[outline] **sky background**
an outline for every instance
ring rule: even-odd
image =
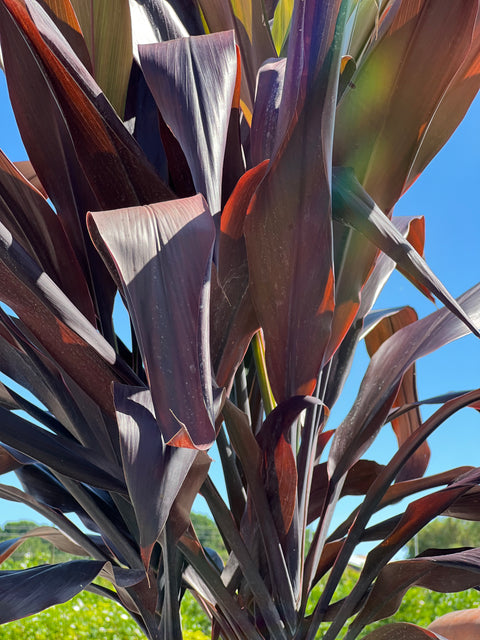
[[[401,200],[394,211],[396,215],[424,215],[426,219],[426,239],[425,256],[428,264],[453,295],[458,296],[480,280],[479,202],[480,132],[480,99],[476,99],[466,117],[445,147]],[[480,386],[480,342],[475,338],[468,336],[419,361],[417,365],[417,381],[420,400],[450,391],[472,389]],[[447,422],[429,439],[432,455],[427,474],[437,473],[461,465],[480,466],[480,415],[471,408],[458,413]],[[394,273],[380,298],[377,309],[409,304],[415,308],[421,318],[437,308],[399,274]],[[0,70],[0,147],[12,161],[27,159],[10,107],[4,75]],[[357,353],[352,372],[341,398],[331,415],[330,426],[336,426],[352,405],[369,359],[362,344]],[[385,464],[395,452],[396,441],[388,424],[365,457]],[[23,519],[41,520],[40,516],[23,505],[0,500],[0,526],[9,521]],[[348,515],[356,501],[352,499],[342,499],[335,525]],[[220,462],[214,460],[211,470],[215,482],[221,486]],[[2,477],[2,483],[15,483],[14,473]],[[204,502],[200,498],[195,505],[196,510],[205,512]],[[436,408],[422,408],[422,415],[424,419]],[[383,512],[384,518],[392,514]]]

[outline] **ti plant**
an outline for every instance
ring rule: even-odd
[[[181,639],[180,601],[188,588],[212,620],[212,639],[297,640],[356,638],[367,624],[393,614],[409,586],[416,584],[448,592],[480,584],[480,549],[433,550],[411,560],[389,562],[417,531],[439,514],[478,519],[480,468],[464,467],[425,477],[429,456],[427,437],[455,411],[480,404],[480,389],[439,397],[434,415],[422,422],[415,386],[415,360],[480,327],[480,285],[454,300],[423,260],[424,219],[393,216],[395,204],[457,127],[480,86],[480,32],[477,0],[0,0],[0,48],[11,101],[29,160],[15,164],[0,154],[0,370],[37,399],[5,384],[0,387],[0,472],[15,471],[24,489],[0,484],[0,497],[27,504],[55,525],[32,532],[85,559],[0,574],[0,622],[28,616],[88,588],[122,604],[151,639]],[[421,320],[410,307],[379,312],[372,310],[383,285],[396,267],[426,295],[445,305]],[[364,339],[371,358],[354,405],[341,424],[330,425],[329,413],[340,395],[359,341]],[[206,499],[229,555],[226,563],[201,545],[188,515],[198,492]],[[375,542],[353,591],[339,602],[333,596],[356,546],[366,540]],[[386,466],[361,458],[387,422],[394,428],[399,448]],[[377,629],[366,638],[416,640],[441,637],[415,625],[397,624]],[[341,497],[350,494],[364,497],[359,507],[333,532],[331,522]],[[216,442],[227,491],[220,493],[209,475],[209,449]],[[411,495],[410,505],[396,516],[372,525],[370,518],[385,506]],[[113,309],[117,294],[129,312],[131,340],[120,331]],[[324,578],[322,595],[306,613],[311,591]],[[22,542],[22,538],[1,543],[2,560]],[[314,522],[313,539],[306,549],[306,530]],[[97,575],[109,580],[111,588],[94,583]]]

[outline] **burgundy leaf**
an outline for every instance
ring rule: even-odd
[[[261,66],[258,73],[255,99],[250,136],[250,151],[252,164],[256,165],[266,159],[273,157],[278,117],[284,81],[286,58],[268,60]]]
[[[121,453],[127,486],[132,504],[134,508],[140,533],[140,545],[145,566],[148,566],[153,545],[157,541],[190,469],[198,453],[197,450],[166,446],[162,437],[160,429],[154,417],[153,404],[149,390],[115,384],[114,397],[119,428]],[[145,486],[150,486],[151,490],[146,493]],[[186,505],[189,511],[192,503]]]
[[[89,228],[98,250],[121,284],[135,328],[152,394],[156,418],[166,442],[176,445],[207,449],[215,438],[212,387],[209,353],[209,289],[211,258],[215,232],[213,221],[202,195],[191,198],[142,207],[100,212],[89,214]],[[147,314],[143,313],[146,304],[151,311]]]
[[[99,573],[105,563],[98,561],[90,561],[78,560],[55,565],[45,565],[17,571],[0,571],[0,624],[35,614],[51,606],[66,602],[88,586]]]
[[[430,630],[422,628],[416,625],[409,623],[392,623],[381,627],[363,637],[366,640],[448,640],[448,639]]]
[[[418,319],[416,312],[410,307],[404,307],[395,314],[389,316],[376,325],[365,337],[365,342],[370,358],[376,352],[382,343],[400,329]],[[423,476],[430,458],[430,450],[426,440],[412,455],[397,477],[397,481],[407,480]],[[392,425],[399,447],[421,424],[421,417],[419,408],[415,407],[410,411],[392,420]],[[418,402],[416,384],[415,363],[403,374],[402,382],[392,407],[396,407]]]
[[[88,49],[76,14],[72,5],[71,0],[41,0],[40,3],[74,51],[86,69],[92,72],[92,63]],[[27,0],[27,7],[31,14],[35,9],[32,0]]]
[[[402,193],[423,137],[437,109],[469,50],[477,13],[477,0],[460,3],[442,3],[440,7],[435,0],[412,0],[408,2],[396,0],[383,20],[377,37],[372,38],[368,52],[352,79],[352,85],[345,93],[338,107],[335,134],[335,164],[353,168],[362,185],[383,210],[389,211]],[[445,141],[448,132],[440,138],[430,140],[434,155]],[[458,121],[443,120],[445,124],[455,127]],[[381,91],[376,85],[381,77]]]
[[[20,173],[0,150],[0,183],[2,191],[2,197],[0,201],[0,219],[23,247],[37,262],[91,322],[95,324],[95,315],[87,284],[67,236],[57,216],[40,193],[29,184]]]
[[[74,441],[51,433],[0,407],[1,424],[0,429],[0,441],[41,462],[55,471],[82,482],[109,490],[124,492],[123,482],[120,469],[115,467],[95,451],[82,447]]]
[[[233,380],[233,375],[244,356],[252,335],[259,328],[252,305],[249,289],[248,268],[245,241],[243,237],[243,228],[247,209],[254,192],[265,173],[267,163],[264,162],[244,174],[237,183],[223,210],[220,223],[219,253],[218,268],[218,284],[214,281],[211,300],[211,342],[212,360],[218,385],[224,386],[229,390]]]
[[[213,214],[221,210],[221,196],[222,172],[226,139],[237,73],[237,59],[233,32],[178,39],[152,45],[139,46],[140,60],[143,72],[164,120],[180,144],[188,162],[197,192],[204,195]]]
[[[478,328],[472,323],[468,317],[421,257],[383,213],[358,182],[350,169],[337,169],[334,174],[334,200],[333,215],[339,221],[358,230],[369,240],[393,259],[400,267],[432,293],[449,309],[463,319],[466,324],[475,335],[480,336]]]
[[[428,629],[437,634],[443,634],[450,640],[468,640],[468,638],[475,638],[478,633],[480,618],[479,609],[465,609],[467,610],[453,611],[448,613],[435,620],[429,625]]]
[[[198,4],[201,9],[210,32],[220,32],[235,29],[235,37],[241,51],[242,75],[242,87],[241,92],[242,106],[248,120],[250,120],[254,101],[257,73],[262,63],[269,58],[276,57],[276,53],[265,13],[264,4],[255,0],[238,0],[234,2],[218,2],[218,0],[198,0]]]
[[[480,582],[480,550],[473,549],[445,555],[438,555],[390,563],[381,570],[376,580],[373,588],[355,621],[355,625],[364,626],[374,621],[392,616],[398,609],[407,590],[415,585],[443,593],[462,591],[477,586]]]
[[[88,209],[100,209],[161,200],[172,196],[168,189],[158,177],[101,92],[55,25],[38,3],[32,4],[38,27],[34,24],[23,3],[16,0],[7,0],[0,5],[0,32],[6,73],[12,104],[23,140],[35,170],[64,224],[97,304],[104,330],[109,331],[115,289],[98,255],[91,245],[86,229],[85,216]],[[42,127],[35,126],[38,112],[42,112]],[[94,281],[90,282],[93,273]]]
[[[383,344],[373,357],[362,382],[358,396],[354,406],[337,430],[333,440],[329,458],[329,473],[338,477],[344,474],[353,463],[360,458],[378,432],[389,412],[396,395],[403,375],[417,359],[426,355],[446,344],[467,334],[468,330],[463,322],[444,308],[403,328]],[[459,298],[459,302],[475,323],[480,320],[480,286],[476,286]]]

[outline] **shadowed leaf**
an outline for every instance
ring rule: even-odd
[[[66,602],[88,586],[99,573],[105,562],[80,560],[50,566],[46,565],[18,571],[0,571],[0,624],[31,615],[53,605]]]
[[[202,196],[141,207],[89,214],[89,227],[98,250],[120,283],[134,324],[151,390],[156,419],[167,443],[205,449],[209,447],[215,438],[211,372],[208,352],[209,344],[209,289],[211,258],[215,233],[213,220]],[[147,303],[152,312],[146,314],[142,312]]]
[[[180,144],[188,162],[197,192],[204,195],[213,215],[221,210],[221,190],[223,163],[227,132],[237,72],[237,59],[233,32],[204,36],[190,37],[152,45],[144,45],[139,48],[141,66],[148,84],[164,120]]]

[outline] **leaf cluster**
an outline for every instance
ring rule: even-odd
[[[324,640],[335,640],[348,622],[345,640],[357,638],[367,624],[394,614],[408,588],[416,585],[445,592],[471,588],[479,583],[480,551],[474,548],[436,549],[412,559],[392,562],[398,551],[430,521],[440,515],[477,520],[480,468],[462,467],[427,476],[429,436],[462,407],[480,407],[480,389],[456,391],[418,400],[415,361],[467,334],[480,335],[480,284],[454,299],[424,260],[424,218],[394,216],[395,204],[452,134],[480,87],[478,0],[448,3],[435,0],[149,0],[0,0],[0,45],[11,102],[29,160],[16,164],[0,153],[0,370],[18,385],[0,384],[0,473],[15,471],[24,488],[0,485],[0,497],[27,504],[54,524],[0,542],[0,560],[5,560],[28,539],[39,537],[79,559],[0,572],[0,623],[25,617],[88,590],[120,603],[151,640],[182,638],[180,607],[187,589],[210,619],[212,637],[227,640],[312,640],[325,623]],[[425,295],[445,306],[420,319],[411,307],[376,310],[377,297],[395,268]],[[370,359],[356,401],[342,422],[331,420],[360,341],[364,340]],[[344,598],[333,598],[359,542],[373,543],[357,581]],[[363,458],[370,445],[389,422],[399,443],[387,465]],[[190,510],[198,493],[206,500],[221,538],[208,547]],[[371,640],[401,635],[407,640],[436,637],[417,625],[406,624],[372,631]],[[331,524],[343,496],[359,496],[359,506],[334,531]],[[222,494],[209,474],[212,446],[216,443],[226,489]],[[113,312],[116,300],[128,311],[130,335],[125,337]],[[382,519],[382,507],[407,500],[394,517]],[[419,408],[426,402],[438,408],[424,421]],[[313,605],[311,597],[317,583],[323,588]],[[307,545],[307,525],[315,532]]]

